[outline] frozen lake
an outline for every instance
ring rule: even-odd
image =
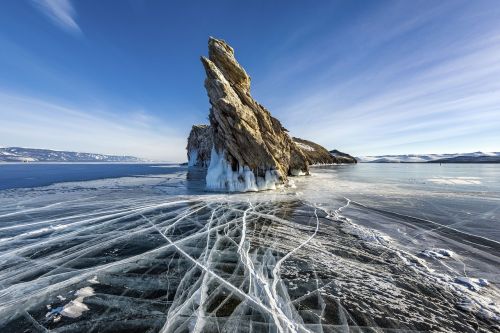
[[[313,176],[294,178],[295,186],[271,192],[234,194],[204,192],[203,171],[171,165],[110,164],[1,164],[0,172],[0,332],[274,332],[376,332],[425,331],[448,332],[499,332],[500,310],[500,166],[475,164],[363,164],[313,168]]]
[[[25,163],[21,164],[15,163],[0,163],[0,190],[16,188],[24,188],[45,186],[62,182],[69,182],[95,180],[99,179],[147,175],[164,174],[164,167],[179,168],[179,165],[165,164],[118,164],[82,163]]]

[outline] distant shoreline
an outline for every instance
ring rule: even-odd
[[[469,161],[471,162],[463,161],[458,162],[448,161],[437,161],[415,162],[407,162],[403,161],[399,162],[364,162],[358,161],[358,163],[363,164],[500,164],[500,161]]]
[[[136,164],[140,165],[151,164],[159,164],[178,165],[183,166],[184,163],[174,162],[150,161],[130,162],[110,161],[98,162],[90,161],[86,162],[84,161],[60,161],[62,162],[56,161],[51,162],[45,161],[32,161],[28,162],[12,161],[0,161],[0,165],[42,165],[40,164],[48,165],[52,164],[57,165],[65,164],[72,165],[80,164],[99,165],[112,164],[116,165],[121,164],[125,165],[126,164]]]

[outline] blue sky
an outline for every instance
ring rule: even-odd
[[[335,148],[357,155],[412,153],[444,153],[478,151],[500,151],[500,7],[497,1],[222,1],[84,1],[42,0],[32,1],[4,0],[0,12],[0,146],[20,146],[117,154],[129,154],[159,160],[180,161],[185,159],[186,138],[193,123],[207,123],[209,103],[203,86],[204,72],[198,57],[206,54],[208,35],[223,39],[234,46],[237,58],[252,78],[252,95],[275,115],[293,135],[313,140],[331,149]]]

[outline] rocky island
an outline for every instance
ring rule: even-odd
[[[207,167],[206,183],[207,189],[229,191],[255,191],[273,189],[279,186],[286,184],[289,176],[309,175],[309,165],[320,164],[355,163],[356,159],[338,158],[323,147],[313,142],[291,137],[278,119],[274,118],[267,109],[252,98],[250,91],[251,79],[235,58],[234,49],[224,41],[210,37],[208,42],[209,56],[201,58],[206,74],[205,86],[211,106],[209,114],[210,125],[196,125],[192,128],[187,144],[189,166]]]

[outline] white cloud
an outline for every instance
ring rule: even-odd
[[[339,43],[330,36],[310,41],[297,61],[291,63],[277,59],[279,69],[285,68],[284,74],[274,72],[270,74],[272,87],[286,87],[288,80],[302,83],[295,95],[288,93],[280,100],[273,96],[274,104],[268,105],[270,109],[294,135],[317,141],[329,148],[338,148],[357,155],[400,153],[428,153],[441,148],[441,152],[465,152],[473,147],[477,150],[500,149],[500,57],[500,36],[497,29],[498,23],[486,20],[473,26],[457,25],[465,31],[453,31],[458,26],[446,21],[450,18],[441,10],[422,13],[412,25],[390,19],[367,17],[359,29],[353,22],[352,43]],[[403,39],[399,37],[412,29],[418,31],[427,26],[435,26],[432,36],[423,31],[417,35],[421,42],[415,43],[411,38]],[[276,90],[265,84],[260,90],[266,95],[268,90],[276,95]],[[392,26],[397,33],[383,34],[387,26]],[[298,63],[305,66],[297,72],[294,65]],[[469,19],[465,11],[461,20]],[[338,39],[342,41],[345,36],[339,33]],[[385,29],[374,28],[380,23]],[[316,57],[317,49],[321,49],[321,53]],[[308,64],[307,59],[316,59]],[[440,25],[432,25],[439,20]],[[286,71],[290,66],[294,71]]]
[[[155,160],[180,162],[186,160],[185,150],[187,133],[177,131],[150,115],[145,111],[127,113],[117,113],[91,112],[84,108],[75,108],[29,97],[4,92],[0,92],[0,115],[2,131],[0,131],[0,146],[16,146],[108,154],[131,155]]]
[[[69,32],[74,33],[81,33],[81,30],[75,20],[76,13],[70,1],[68,0],[33,0],[33,2],[50,20],[63,29]]]

